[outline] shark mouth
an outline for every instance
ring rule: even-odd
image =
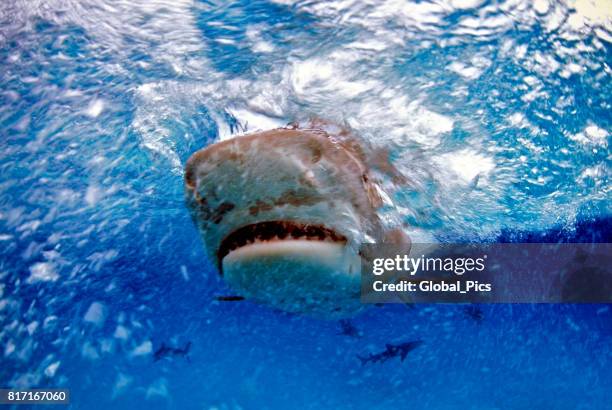
[[[347,238],[331,229],[321,225],[308,224],[291,221],[267,221],[244,226],[234,231],[227,236],[222,241],[217,254],[219,267],[221,270],[223,258],[236,249],[252,244],[278,241],[301,240],[321,241],[345,244],[347,243]]]

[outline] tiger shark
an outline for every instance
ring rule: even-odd
[[[245,297],[290,312],[304,312],[331,318],[343,317],[360,310],[360,279],[361,257],[358,246],[363,243],[410,243],[401,229],[387,229],[376,211],[383,203],[380,187],[371,169],[390,168],[384,161],[370,161],[365,150],[345,128],[321,122],[310,122],[308,127],[302,128],[296,124],[281,128],[238,136],[211,145],[194,153],[185,164],[185,188],[186,204],[201,235],[208,255],[226,282]]]

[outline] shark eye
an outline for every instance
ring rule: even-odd
[[[362,174],[362,179],[366,184],[369,180],[369,179],[367,175],[368,174],[363,173],[365,174]]]

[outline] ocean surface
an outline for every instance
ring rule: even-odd
[[[407,224],[412,238],[441,241],[610,242],[612,227],[610,176],[612,4],[608,1],[522,1],[454,0],[450,1],[346,0],[315,1],[65,0],[5,0],[0,3],[0,379],[0,387],[63,387],[71,389],[71,409],[530,409],[611,409],[612,397],[612,305],[594,305],[433,305],[372,307],[345,324],[278,312],[250,302],[218,302],[215,296],[231,294],[207,258],[183,201],[183,164],[196,149],[238,134],[316,117],[347,125],[372,147],[389,150],[393,163],[411,182],[394,190],[381,214]],[[362,365],[356,356],[383,351],[386,344],[423,340],[402,362],[398,359]],[[191,342],[189,355],[153,360],[160,345],[182,347]]]

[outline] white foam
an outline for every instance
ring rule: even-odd
[[[507,119],[509,123],[513,126],[518,127],[524,127],[526,123],[526,119],[524,114],[519,112],[517,112],[507,117]]]
[[[356,41],[349,44],[345,47],[350,48],[372,51],[382,51],[388,48],[391,44],[382,41],[374,38],[366,39],[360,41]]]
[[[89,105],[86,109],[85,108],[84,114],[92,118],[96,118],[102,113],[106,105],[103,99],[94,99]]]
[[[472,66],[467,66],[460,62],[452,62],[448,67],[449,70],[454,72],[460,75],[465,78],[470,79],[475,79],[479,77],[482,71],[476,67]]]
[[[98,186],[94,185],[90,185],[87,189],[85,195],[85,200],[88,205],[91,206],[95,205],[103,196],[103,192]]]
[[[567,22],[570,27],[575,30],[579,30],[588,25],[594,26],[607,24],[609,25],[612,18],[612,3],[609,1],[585,0],[572,0],[574,12],[569,15]]]
[[[55,267],[53,263],[49,262],[38,262],[30,267],[30,275],[27,280],[28,283],[47,282],[53,282],[59,279],[59,274],[55,271]]]
[[[224,38],[217,38],[215,41],[221,44],[228,45],[232,45],[236,44],[236,41],[232,39]]]
[[[325,85],[334,77],[334,66],[329,62],[318,59],[310,59],[293,64],[291,75],[292,85],[295,92],[297,95],[303,94],[314,87]]]
[[[269,53],[273,51],[275,49],[272,43],[265,41],[259,41],[255,42],[252,48],[253,52],[264,53]]]
[[[589,139],[592,142],[598,145],[604,146],[607,145],[607,139],[609,135],[608,131],[596,125],[592,124],[585,128],[585,134]]]
[[[570,139],[579,143],[583,145],[592,145],[604,147],[607,147],[608,141],[607,141],[609,134],[606,130],[594,124],[590,124],[581,132],[574,134],[570,134],[569,137]]]
[[[485,0],[450,0],[450,3],[454,8],[463,10],[475,8],[481,5],[484,1]]]
[[[495,163],[493,159],[470,149],[463,149],[463,150],[447,153],[439,157],[437,161],[442,167],[448,167],[452,172],[458,176],[465,182],[471,182],[478,176],[487,176],[495,167]]]
[[[423,107],[419,107],[414,112],[413,122],[418,130],[424,130],[426,134],[433,135],[437,135],[451,132],[454,126],[454,122],[451,118],[427,109]]]
[[[535,0],[533,5],[534,9],[538,14],[542,14],[543,15],[547,13],[549,9],[550,5],[548,1],[549,0]]]

